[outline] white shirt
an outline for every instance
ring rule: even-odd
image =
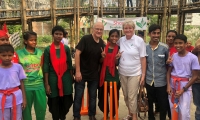
[[[61,42],[65,45],[69,46],[68,45],[68,39],[66,38],[62,38]]]
[[[120,59],[119,68],[119,73],[125,76],[137,76],[142,74],[141,69],[141,63],[140,58],[146,56],[146,45],[143,39],[140,37],[136,35],[133,35],[131,39],[129,40],[126,39],[126,36],[121,37],[118,41],[117,43],[120,47],[120,52],[124,51],[123,52]]]

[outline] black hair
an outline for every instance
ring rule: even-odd
[[[166,32],[168,33],[165,35],[167,35],[171,32],[175,33],[177,36],[177,32],[174,30],[170,30]]]
[[[55,25],[57,26],[53,27],[52,32],[52,36],[55,32],[56,31],[61,31],[63,34],[64,36],[66,32],[65,31],[63,27],[58,25]]]
[[[144,32],[140,30],[139,29],[138,34],[139,34],[144,37]]]
[[[116,29],[111,29],[113,30],[110,30],[109,35],[108,39],[107,37],[108,42],[111,35],[112,34],[116,32],[118,35],[119,37],[120,34],[118,30]]]
[[[10,52],[14,53],[14,49],[12,45],[8,44],[3,44],[1,45],[0,46],[0,53],[6,52]]]
[[[28,31],[23,33],[23,38],[24,40],[28,40],[29,39],[31,35],[33,35],[37,37],[37,33],[32,31]]]
[[[183,43],[187,43],[187,37],[183,34],[178,34],[174,39],[174,40],[179,39],[183,41],[185,42]]]
[[[31,37],[29,36],[33,35],[37,37],[37,33],[32,31],[27,31],[23,33],[24,44],[26,47],[25,41],[26,41]]]
[[[160,29],[161,31],[161,29],[160,25],[154,24],[150,25],[150,26],[148,30],[150,34],[151,32],[157,30],[155,29]]]
[[[66,38],[68,34],[68,32],[66,30],[63,35],[64,38]]]

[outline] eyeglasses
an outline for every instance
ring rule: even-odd
[[[99,28],[93,28],[97,31],[101,31],[102,33],[103,29]]]

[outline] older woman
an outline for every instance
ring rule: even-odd
[[[135,25],[133,21],[127,21],[123,23],[123,29],[125,36],[121,37],[119,41],[118,40],[118,44],[120,47],[120,51],[124,53],[122,53],[119,65],[119,71],[121,84],[124,96],[124,98],[127,108],[128,106],[129,114],[123,119],[126,120],[137,120],[137,95],[139,87],[139,86],[144,84],[145,75],[146,69],[146,47],[145,43],[142,38],[134,34]]]

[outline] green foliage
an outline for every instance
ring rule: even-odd
[[[147,15],[148,23],[149,26],[153,24],[157,24],[158,22],[158,15]]]
[[[108,36],[109,35],[103,35],[102,39],[105,40],[107,40]]]
[[[185,31],[188,31],[194,28],[192,25],[185,25],[184,28]]]
[[[52,41],[52,36],[50,35],[45,35],[43,36],[38,36],[37,39],[38,45],[44,43],[51,43]]]
[[[58,23],[58,25],[62,26],[64,29],[69,29],[70,28],[69,21],[68,19],[60,19]]]
[[[7,25],[7,27],[10,35],[11,34],[12,34],[16,32],[20,32],[21,34],[22,29],[22,25]]]

